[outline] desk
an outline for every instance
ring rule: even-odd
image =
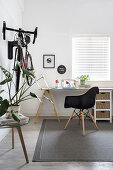
[[[14,128],[16,128],[18,132],[21,143],[25,157],[26,161],[26,163],[29,163],[28,157],[25,145],[23,135],[22,133],[21,126],[23,126],[29,123],[29,120],[28,122],[22,123],[21,124],[17,123],[13,124],[8,124],[10,123],[0,125],[0,129],[9,128],[13,129],[12,130],[12,149],[14,149]]]
[[[49,88],[51,89],[46,88],[43,88],[39,90],[43,90],[43,92],[40,104],[39,105],[36,116],[35,117],[34,123],[35,122],[36,122],[39,116],[40,111],[42,103],[43,103],[44,97],[48,92],[48,94],[50,98],[53,103],[51,104],[53,104],[54,112],[59,122],[60,120],[58,114],[56,110],[56,109],[53,98],[52,97],[52,92],[56,91],[60,92],[65,91],[82,91],[86,90],[86,91],[90,88],[77,88],[73,89],[69,88],[62,89],[64,88]],[[109,108],[110,112],[110,118],[107,118],[106,120],[110,120],[111,123],[112,121],[112,94],[113,88],[102,87],[104,88],[99,88],[99,91],[102,92],[110,92],[110,110]],[[95,121],[98,120],[105,120],[105,119],[97,118],[96,117],[96,104],[95,106],[94,113],[94,117]]]

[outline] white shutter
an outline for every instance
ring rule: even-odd
[[[91,37],[92,36],[86,37],[82,36],[84,37],[73,37],[72,40],[72,78],[74,78],[74,79],[78,76],[82,75],[83,74],[89,74],[90,76],[90,80],[110,80],[110,37],[100,36],[101,37],[97,36]]]

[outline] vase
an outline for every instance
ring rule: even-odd
[[[86,85],[86,80],[84,79],[80,79],[80,85]]]
[[[13,105],[9,107],[6,113],[6,117],[7,119],[11,119],[12,117],[12,115],[11,110],[12,110],[18,114],[20,113],[20,105],[16,106],[13,106]]]

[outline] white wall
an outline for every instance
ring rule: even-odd
[[[0,0],[0,65],[1,65],[7,69],[11,71],[12,70],[13,62],[12,60],[8,60],[7,55],[7,44],[8,40],[12,40],[12,42],[14,38],[14,34],[10,32],[7,31],[6,35],[7,39],[6,37],[7,40],[5,41],[1,38],[3,37],[2,34],[2,27],[3,21],[6,21],[8,27],[16,27],[18,28],[22,26],[22,17],[24,6],[24,0]],[[1,130],[0,128],[0,141],[1,141],[3,137],[7,134],[9,130],[7,129]],[[0,81],[2,80],[3,76],[0,70]],[[5,95],[4,93],[4,97],[8,97]],[[0,88],[1,90],[1,86]]]
[[[42,72],[46,76],[48,83],[52,88],[55,84],[55,79],[59,78],[59,80],[67,78],[71,78],[72,58],[72,36],[79,34],[97,34],[109,35],[111,38],[111,80],[113,80],[113,21],[113,0],[25,0],[25,8],[24,13],[23,24],[24,28],[33,30],[36,25],[39,29],[38,34],[38,38],[35,45],[31,45],[30,48],[33,58],[33,62],[35,67],[36,73],[39,76]],[[64,109],[63,106],[65,95],[72,94],[63,92],[62,95],[57,92],[54,92],[54,97],[57,109],[60,115],[62,115],[68,112],[68,109]],[[55,54],[56,60],[56,69],[43,69],[43,54]],[[28,114],[32,114],[36,113],[38,105],[39,105],[38,101],[33,100],[22,104],[22,108],[23,112]],[[47,100],[43,105],[41,109],[41,115],[53,115],[53,110],[50,105],[50,104]],[[67,68],[67,72],[63,75],[57,74],[57,66],[61,64],[65,65]],[[104,86],[113,86],[113,82],[96,82],[96,85]],[[36,85],[33,90],[38,93]],[[39,93],[41,96],[40,92]]]

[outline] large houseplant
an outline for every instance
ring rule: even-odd
[[[0,92],[0,117],[1,116],[8,112],[8,108],[10,113],[11,114],[14,119],[14,120],[19,121],[18,118],[16,110],[15,111],[14,106],[19,106],[20,103],[26,100],[33,99],[31,98],[36,98],[40,100],[38,96],[35,94],[31,92],[28,93],[30,94],[26,94],[26,93],[31,87],[33,85],[39,80],[37,78],[37,81],[34,75],[34,73],[32,73],[27,70],[23,70],[21,69],[23,80],[19,89],[17,92],[12,91],[13,88],[15,88],[14,76],[14,72],[12,73],[11,73],[7,70],[1,66],[0,67],[0,68],[3,73],[5,77],[5,79],[0,82],[0,84],[1,86],[7,85],[7,90],[9,91],[6,91],[6,86],[5,86],[4,90],[2,86],[2,89]],[[26,74],[30,79],[30,77],[34,78],[34,81],[33,81],[31,86],[28,86],[25,78]],[[7,99],[3,99],[3,97],[1,96],[4,92],[8,93],[8,97]]]

